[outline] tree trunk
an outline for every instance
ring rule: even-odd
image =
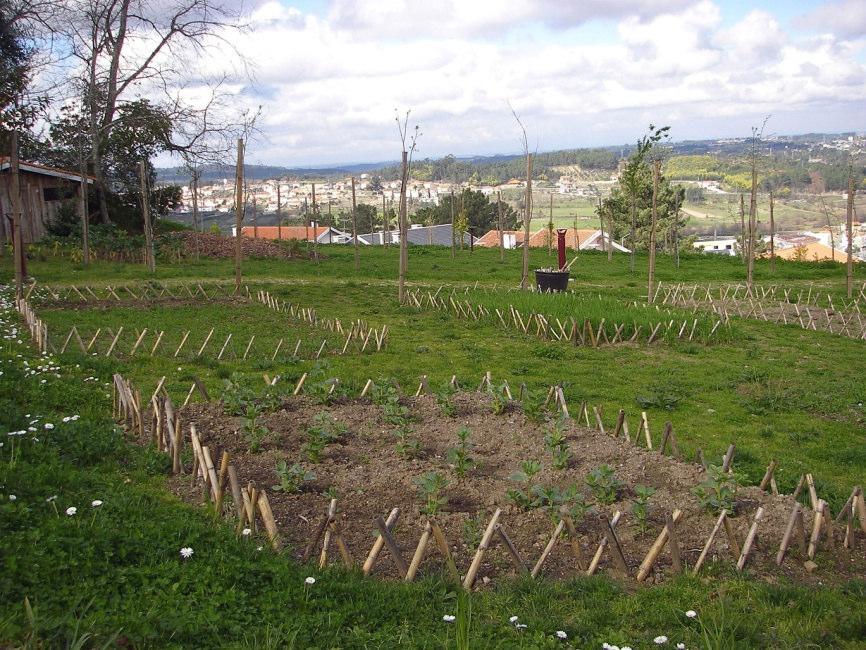
[[[770,272],[775,273],[775,254],[774,239],[775,235],[774,214],[774,194],[771,188],[769,195],[769,216],[770,238],[769,244],[770,252]]]
[[[139,162],[139,178],[140,184],[141,206],[145,239],[145,252],[144,259],[147,270],[152,273],[155,272],[155,263],[153,243],[153,233],[151,219],[147,178],[147,171],[146,162],[143,160]]]
[[[316,198],[315,183],[311,183],[312,191],[312,201],[313,223],[313,257],[316,262],[318,262],[318,250],[317,246],[318,242],[318,210]]]
[[[451,227],[451,254],[452,260],[455,256],[456,252],[456,243],[454,227],[454,194],[452,189],[450,193],[450,205]]]
[[[526,159],[527,171],[526,184],[525,207],[524,230],[522,269],[521,289],[526,289],[528,285],[529,255],[529,246],[532,200],[532,154],[526,153]]]
[[[673,231],[673,244],[676,268],[679,269],[680,265],[680,256],[678,236],[678,226],[680,206],[680,200],[678,194],[675,209]]]
[[[383,247],[387,242],[387,236],[389,232],[388,227],[388,221],[386,201],[383,189],[382,198],[382,209],[383,213],[382,234],[382,243]]]
[[[613,208],[611,208],[608,215],[608,246],[607,250],[608,254],[608,261],[612,263],[614,246],[613,245]]]
[[[193,219],[194,231],[197,233],[202,231],[200,220],[198,197],[198,186],[199,174],[197,169],[192,170],[191,184],[193,211]],[[200,245],[198,236],[195,239],[195,257],[198,261],[200,254],[199,246]]]
[[[278,178],[276,187],[277,201],[278,240],[282,240],[282,227],[281,204],[281,193],[280,182]]]
[[[505,252],[503,228],[503,220],[502,205],[501,190],[498,194],[497,204],[498,216],[499,242],[500,246],[500,261],[504,263],[505,256]]]
[[[659,187],[660,167],[661,162],[658,160],[653,161],[653,189],[652,200],[651,223],[649,245],[648,280],[648,304],[652,304],[653,300],[654,279],[656,252],[657,203],[658,187]]]
[[[749,218],[747,260],[747,288],[750,296],[752,293],[755,253],[756,224],[757,212],[757,175],[756,166],[753,160],[752,168],[751,188]]]
[[[241,232],[242,228],[244,195],[243,189],[244,175],[243,165],[244,163],[244,141],[240,137],[237,142],[237,155],[235,187],[235,209],[236,215],[235,222],[236,226],[235,239],[235,292],[237,295],[240,291],[242,277],[241,272],[242,249]]]
[[[359,246],[357,228],[356,199],[355,178],[351,177],[352,201],[352,229],[354,244],[354,257],[355,271],[358,272],[360,268],[359,250]]]
[[[603,205],[600,194],[598,197],[598,209],[600,224],[601,240],[602,252],[606,252],[606,247],[604,225]],[[576,230],[576,223],[575,225],[575,232]]]
[[[11,134],[10,157],[11,189],[12,235],[15,275],[16,298],[21,298],[23,294],[23,283],[25,274],[24,263],[24,255],[21,231],[22,210],[20,190],[20,183],[18,149],[18,132],[14,129]]]
[[[741,258],[744,263],[746,263],[746,233],[745,218],[744,195],[742,192],[740,195],[740,211],[741,227],[740,250]]]
[[[630,261],[630,271],[633,275],[635,271],[636,231],[636,197],[630,192],[630,204],[631,218],[630,239],[631,248]]]
[[[846,294],[848,299],[852,298],[853,288],[853,222],[854,200],[854,179],[849,169],[846,223],[847,251],[846,272]]]
[[[90,264],[89,237],[88,193],[86,173],[86,164],[82,153],[79,160],[80,183],[79,188],[79,208],[82,230],[82,262],[85,267]]]
[[[551,256],[552,252],[552,243],[554,226],[553,221],[553,193],[550,194],[549,211],[548,238],[548,255]]]
[[[404,150],[402,153],[401,174],[401,186],[399,202],[398,228],[400,240],[399,247],[398,299],[400,304],[403,304],[405,291],[405,283],[408,259],[407,254],[407,215],[406,196],[408,176],[408,152]]]

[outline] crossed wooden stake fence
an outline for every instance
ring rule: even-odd
[[[626,334],[627,323],[612,323],[613,333],[609,336],[606,319],[602,318],[597,327],[587,318],[581,324],[572,317],[563,323],[558,318],[533,312],[526,316],[510,304],[507,314],[494,307],[498,323],[503,329],[512,329],[547,340],[569,341],[574,345],[597,347],[603,344],[611,345],[638,341],[641,337],[643,327],[633,322],[630,337]],[[491,317],[490,309],[480,303],[474,306],[467,300],[455,299],[455,294],[448,295],[448,300],[439,296],[440,288],[434,293],[427,291],[423,294],[421,289],[407,291],[404,304],[417,309],[432,309],[451,312],[458,318],[477,320]],[[690,323],[686,319],[680,324],[674,319],[667,321],[658,321],[653,327],[648,328],[646,340],[649,345],[673,330],[677,339],[693,340],[700,320],[696,318]],[[720,319],[714,325],[707,338],[713,337],[721,323]]]
[[[567,534],[570,555],[578,569],[588,575],[595,574],[607,550],[615,574],[627,578],[631,573],[615,528],[624,516],[618,510],[609,520],[603,512],[600,516],[603,533],[591,558],[585,556],[574,523],[565,511],[560,511],[560,519],[540,556],[531,568],[512,541],[501,521],[501,509],[496,509],[490,519],[466,573],[461,577],[442,529],[434,517],[425,519],[422,534],[409,561],[403,556],[394,534],[401,510],[393,508],[386,519],[378,517],[375,522],[378,534],[362,566],[363,575],[370,575],[382,550],[387,549],[404,581],[414,581],[432,539],[442,557],[450,578],[469,590],[474,585],[485,554],[497,540],[502,545],[519,574],[537,577],[557,543]],[[202,445],[194,425],[189,426],[189,442],[193,450],[192,481],[201,481],[204,497],[214,505],[217,517],[222,515],[226,483],[231,491],[237,522],[237,532],[248,526],[255,532],[260,519],[273,549],[280,551],[282,544],[266,491],[250,483],[242,487],[228,453],[223,451],[218,471],[208,446]],[[814,513],[811,532],[807,538],[803,507],[798,502],[794,506],[776,556],[776,564],[781,565],[788,554],[792,543],[799,545],[808,571],[818,569],[813,560],[823,538],[828,550],[836,547],[834,524],[844,523],[843,547],[851,550],[855,542],[855,519],[866,534],[866,503],[861,488],[856,486],[834,521],[825,501],[818,498],[812,474],[806,474],[800,480],[793,496],[794,500],[807,488]],[[151,434],[154,445],[171,455],[174,474],[185,472],[180,460],[184,439],[178,415],[161,381],[151,398]],[[337,513],[337,500],[333,498],[303,552],[302,561],[308,562],[320,547],[318,563],[322,569],[328,564],[331,545],[335,545],[344,566],[355,567],[355,559],[344,541]],[[724,528],[730,551],[739,571],[744,568],[753,549],[765,509],[758,507],[745,538],[741,544],[725,510],[720,514],[692,570],[695,575],[702,569],[720,531]],[[666,547],[669,552],[673,571],[678,573],[686,570],[677,531],[685,516],[679,509],[666,516],[665,524],[634,573],[635,581],[642,582],[648,577]],[[126,428],[144,435],[140,393],[117,373],[114,377],[115,416]],[[623,437],[636,444],[642,435],[648,449],[654,449],[646,413],[642,411],[638,431],[633,440],[629,435],[624,411],[620,410],[611,437]],[[550,387],[548,398],[564,417],[569,417],[561,386]],[[668,445],[676,456],[678,451],[672,426],[669,421],[664,428],[659,453],[664,454]],[[770,487],[777,494],[774,477],[777,463],[772,460],[760,484],[761,490]],[[722,460],[724,471],[731,471],[736,446],[730,445]],[[582,403],[577,417],[591,427],[588,407]],[[479,389],[493,390],[489,371],[482,378]],[[592,407],[598,430],[604,432],[600,408]],[[416,395],[426,390],[426,377],[422,377]],[[297,383],[294,394],[301,394],[304,377]],[[363,397],[374,384],[369,379],[362,392]],[[501,390],[511,392],[506,382]],[[451,384],[457,387],[456,377],[452,377]]]

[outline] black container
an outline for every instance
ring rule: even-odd
[[[569,271],[550,271],[536,270],[535,273],[537,286],[540,291],[547,292],[561,292],[567,290],[570,273]]]

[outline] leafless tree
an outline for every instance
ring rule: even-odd
[[[410,134],[408,127],[409,116],[411,111],[407,110],[402,120],[398,112],[395,118],[402,147],[401,153],[402,157],[402,164],[399,206],[399,234],[400,240],[398,286],[398,298],[401,305],[404,300],[406,275],[408,270],[408,240],[407,191],[411,164],[413,155],[417,148],[417,141],[422,134],[417,124]]]
[[[760,127],[753,127],[750,145],[751,187],[748,236],[748,243],[746,247],[747,263],[747,287],[750,295],[752,291],[754,267],[754,258],[757,223],[757,174],[758,160],[760,153],[760,144],[766,124],[770,118],[768,114],[764,119]]]
[[[231,49],[238,63],[246,64],[226,38],[227,31],[240,28],[238,3],[219,0],[59,0],[48,27],[59,43],[55,49],[69,54],[64,72],[74,82],[68,85],[81,96],[90,132],[92,165],[97,187],[102,221],[108,222],[106,193],[108,189],[102,163],[105,140],[124,118],[118,108],[146,91],[150,99],[172,122],[172,140],[166,146],[172,151],[193,153],[200,156],[218,151],[223,158],[231,149],[241,124],[218,116],[220,104],[218,89],[223,80],[199,80],[200,85],[213,86],[210,99],[195,105],[186,100],[184,79],[194,76],[189,62],[205,56],[209,50],[218,46]]]
[[[526,192],[524,206],[524,236],[522,246],[523,251],[522,262],[521,289],[526,289],[528,285],[529,257],[529,249],[530,227],[532,216],[532,155],[529,150],[527,133],[523,124],[515,110],[509,103],[509,108],[521,131],[521,143],[526,162]]]

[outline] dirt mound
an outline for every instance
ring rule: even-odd
[[[194,255],[198,250],[198,254],[205,257],[221,259],[233,258],[235,254],[235,238],[211,233],[202,233],[190,231],[184,231],[166,234],[163,239],[170,244],[179,244],[186,255]],[[245,257],[287,259],[301,256],[293,253],[288,247],[280,245],[268,240],[242,237],[242,252]]]
[[[425,522],[416,479],[433,470],[449,478],[444,494],[449,500],[438,517],[459,569],[465,572],[494,508],[503,508],[500,522],[531,569],[553,533],[556,521],[543,509],[522,510],[506,496],[507,490],[520,487],[511,477],[523,460],[538,459],[543,466],[532,482],[560,488],[576,485],[591,504],[594,496],[585,481],[588,473],[606,463],[622,484],[612,505],[596,505],[575,523],[585,559],[591,558],[605,533],[601,512],[611,518],[617,510],[623,514],[616,531],[632,577],[673,509],[684,511],[677,529],[683,561],[693,567],[717,518],[702,509],[692,489],[706,477],[701,465],[681,462],[570,422],[564,428],[572,456],[566,469],[555,470],[543,439],[548,427],[529,420],[517,409],[494,416],[487,398],[474,392],[455,395],[456,417],[444,417],[432,396],[402,399],[414,419],[412,426],[423,448],[419,458],[407,458],[396,452],[394,427],[385,421],[382,408],[361,399],[322,407],[303,397],[293,398],[279,410],[260,419],[271,433],[261,453],[250,454],[240,428],[242,420],[223,415],[217,404],[194,404],[183,409],[183,422],[194,424],[214,458],[227,449],[242,483],[249,481],[267,490],[282,538],[293,556],[299,557],[320,521],[329,501],[327,491],[338,496],[338,519],[355,562],[363,562],[375,538],[375,517],[386,517],[394,506],[402,509],[395,535],[405,560],[411,559]],[[788,496],[767,494],[756,487],[741,487],[737,494],[736,517],[730,519],[741,546],[759,505],[764,508],[754,548],[747,561],[747,569],[773,581],[785,574],[804,582],[833,581],[866,575],[866,545],[861,540],[854,550],[830,549],[822,538],[815,573],[806,572],[804,553],[793,544],[781,569],[774,558],[795,500]],[[340,442],[327,446],[318,465],[307,462],[301,450],[315,415],[325,410],[349,429]],[[271,489],[278,481],[274,469],[278,460],[301,463],[317,475],[299,494],[285,494]],[[448,449],[457,445],[456,433],[461,426],[470,427],[476,466],[460,481],[447,461]],[[496,543],[487,553],[478,576],[480,584],[517,571],[502,543]],[[561,538],[541,570],[548,577],[563,578],[580,574],[565,538]],[[648,528],[642,531],[632,511],[638,485],[656,488],[649,502]],[[729,566],[736,563],[723,530],[717,537],[706,563],[720,561]],[[670,552],[664,550],[647,582],[660,581],[672,568]],[[419,573],[442,570],[445,563],[432,543]],[[373,573],[397,577],[396,566],[385,549]],[[201,489],[190,487],[188,478],[174,482],[177,492],[192,500],[201,499]],[[612,555],[605,549],[599,572],[614,567]],[[806,531],[811,531],[813,513],[804,507]],[[340,561],[335,547],[330,555]]]

